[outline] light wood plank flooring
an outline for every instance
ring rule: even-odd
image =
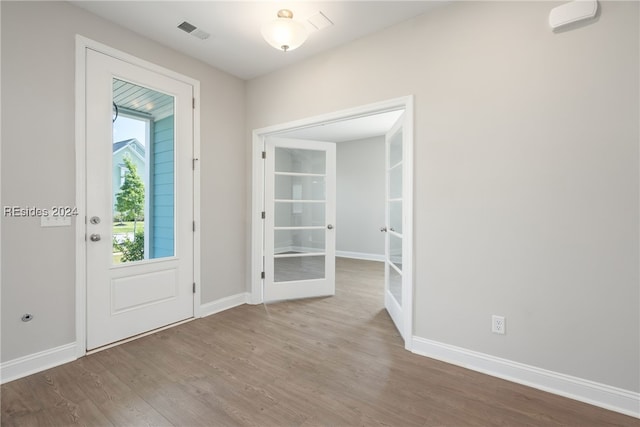
[[[407,352],[382,305],[382,263],[337,259],[337,293],[335,297],[272,304],[267,307],[246,305],[169,329],[80,359],[76,361],[2,386],[2,426],[149,426],[560,426],[639,426],[639,420],[474,372]]]

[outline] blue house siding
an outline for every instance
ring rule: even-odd
[[[155,122],[154,127],[154,137],[152,167],[152,195],[151,215],[150,258],[156,258],[174,256],[174,229],[175,225],[174,186],[174,117],[170,116]]]

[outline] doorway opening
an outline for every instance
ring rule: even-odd
[[[251,281],[251,302],[257,304],[269,300],[264,293],[264,272],[273,260],[265,256],[266,236],[271,232],[262,218],[265,210],[265,167],[262,153],[265,149],[265,143],[274,138],[304,141],[320,141],[334,143],[344,162],[357,161],[346,157],[348,152],[367,150],[360,153],[361,159],[378,163],[371,156],[381,157],[376,181],[370,183],[368,188],[377,200],[368,200],[372,203],[348,219],[344,212],[349,210],[349,206],[338,206],[336,229],[338,244],[336,249],[338,256],[373,260],[385,262],[385,306],[405,342],[405,348],[410,350],[412,333],[413,269],[413,229],[412,224],[413,166],[413,97],[400,98],[255,130],[253,134],[252,238]],[[363,242],[355,228],[368,228],[368,242]],[[338,190],[338,200],[349,198],[349,194]],[[366,214],[367,209],[376,209],[379,211]],[[361,182],[369,178],[359,177]],[[376,235],[371,235],[374,227]]]

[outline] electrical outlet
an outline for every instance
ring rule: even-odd
[[[494,333],[498,334],[502,334],[504,335],[506,331],[506,321],[505,317],[502,316],[492,315],[492,319],[491,330]]]
[[[71,226],[71,216],[49,216],[41,216],[41,227],[54,227],[67,226]]]

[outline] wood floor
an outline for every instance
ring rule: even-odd
[[[404,350],[402,341],[382,306],[382,263],[337,259],[337,293],[335,297],[255,306],[245,305],[88,356],[71,363],[3,385],[1,389],[2,426],[149,426],[560,426],[639,426],[639,420],[413,354]]]

